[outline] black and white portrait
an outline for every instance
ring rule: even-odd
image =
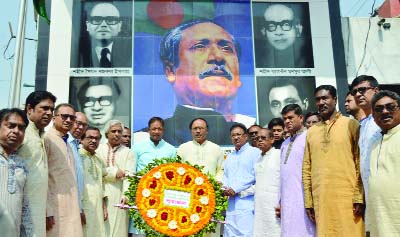
[[[79,4],[74,4],[74,13],[77,17],[72,19],[74,22],[73,26],[71,56],[71,68],[80,67],[93,68],[132,68],[132,3],[131,1],[84,1]]]
[[[255,58],[256,68],[314,68],[312,41],[310,25],[309,7],[307,2],[298,3],[258,2],[253,2],[253,26],[255,50]]]
[[[258,112],[258,117],[259,123],[263,126],[267,124],[272,118],[280,118],[283,107],[289,104],[298,104],[302,109],[304,114],[310,111],[315,111],[315,106],[313,93],[316,86],[315,77],[257,77],[257,90]]]
[[[104,126],[110,119],[116,119],[121,121],[128,126],[130,125],[131,96],[130,92],[131,86],[131,78],[117,77],[113,78],[107,77],[93,77],[89,78],[85,77],[76,77],[70,79],[70,91],[69,102],[76,107],[78,111],[85,113],[87,117],[89,125],[96,127],[103,131]]]

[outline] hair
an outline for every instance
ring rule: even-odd
[[[207,120],[201,117],[199,117],[194,119],[190,122],[189,127],[190,131],[192,128],[193,123],[197,120],[201,120],[205,122],[207,130],[209,127],[208,122],[206,121]]]
[[[379,88],[379,84],[376,78],[372,76],[366,75],[361,75],[357,77],[356,77],[352,82],[350,86],[350,90],[351,90],[356,86],[361,83],[365,81],[369,82],[370,86],[373,87]]]
[[[121,121],[117,120],[110,120],[108,121],[107,122],[104,127],[105,137],[108,138],[108,134],[110,129],[112,126],[120,124],[123,129],[124,125]]]
[[[15,115],[20,116],[23,120],[26,126],[28,126],[29,122],[29,121],[25,112],[22,110],[18,108],[10,108],[12,109],[7,108],[5,109],[0,110],[0,123],[2,123],[4,121],[9,119],[10,115],[14,114]]]
[[[252,125],[248,128],[246,132],[247,132],[248,135],[250,133],[250,129],[253,127],[263,128],[261,126],[257,124],[254,124]]]
[[[274,126],[281,126],[282,128],[286,127],[284,126],[284,122],[283,119],[279,118],[274,118],[269,121],[271,122],[269,122],[267,127],[269,128],[267,129],[273,129]]]
[[[305,122],[309,117],[313,116],[317,116],[320,121],[322,121],[322,118],[321,117],[318,113],[318,112],[311,111],[311,112],[306,113],[304,120]]]
[[[92,6],[90,8],[88,12],[89,14],[88,16],[90,17],[94,8],[98,5],[103,4],[110,4],[114,6],[117,10],[119,13],[120,15],[120,11],[118,7],[114,4],[112,3],[114,2],[99,2],[97,3],[96,3]]]
[[[51,93],[47,91],[35,91],[31,93],[30,93],[26,99],[25,104],[25,112],[27,112],[28,106],[29,105],[33,108],[42,101],[46,99],[50,99],[53,103],[56,103],[56,97]]]
[[[236,128],[241,128],[247,135],[247,129],[245,125],[241,123],[234,123],[230,128],[230,132],[232,132],[232,130]]]
[[[58,104],[55,108],[54,111],[54,115],[57,115],[60,108],[63,107],[68,107],[74,110],[74,112],[76,111],[75,107],[72,105],[68,103],[60,103],[62,104]]]
[[[157,121],[160,122],[163,127],[164,127],[164,121],[161,117],[157,117],[155,116],[151,118],[150,118],[148,122],[148,128],[150,128],[151,124]]]
[[[85,137],[86,139],[86,132],[90,130],[94,130],[99,132],[100,136],[100,140],[101,138],[101,133],[99,129],[99,128],[91,126],[88,126],[83,134],[82,133],[81,139],[82,141]]]
[[[337,98],[337,91],[335,87],[331,85],[321,85],[317,87],[314,91],[314,95],[318,92],[322,90],[325,90],[329,91],[330,95],[334,98]]]
[[[350,96],[354,96],[351,94],[351,91],[349,91],[346,93],[346,97],[350,95]]]
[[[81,111],[84,107],[84,104],[86,100],[86,96],[85,95],[89,87],[102,85],[110,87],[112,91],[112,95],[113,100],[114,100],[120,96],[121,92],[121,90],[118,84],[113,78],[105,77],[92,77],[83,84],[80,88],[77,94],[78,99],[80,108]]]
[[[225,28],[209,19],[195,19],[183,23],[174,28],[165,34],[160,44],[159,53],[160,59],[163,63],[164,69],[169,68],[173,71],[178,67],[180,62],[179,53],[179,45],[182,38],[182,32],[187,29],[195,25],[203,23],[211,23],[216,25],[224,29]],[[234,44],[236,51],[238,59],[240,58],[241,53],[241,49],[240,45],[230,33],[230,35]]]
[[[282,109],[281,114],[284,115],[291,111],[294,111],[295,114],[299,116],[304,114],[303,113],[303,112],[301,108],[298,104],[289,104],[287,105]]]
[[[377,101],[383,98],[384,97],[388,97],[396,101],[399,107],[400,105],[400,96],[395,92],[387,90],[382,90],[378,92],[372,97],[371,104],[372,104],[372,108],[374,108]]]
[[[130,130],[130,128],[126,126],[124,126],[123,129],[127,129]]]

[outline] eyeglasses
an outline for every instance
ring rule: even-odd
[[[87,123],[84,123],[80,121],[75,121],[75,123],[78,127],[82,126],[83,127],[87,127]]]
[[[291,30],[293,25],[293,21],[291,20],[284,20],[279,22],[271,21],[266,21],[266,25],[265,23],[266,29],[267,31],[272,32],[276,31],[278,25],[279,26],[280,26],[283,31],[289,31]]]
[[[355,89],[354,88],[351,92],[350,91],[351,95],[355,96],[357,93],[357,92],[361,94],[362,95],[364,95],[366,91],[370,89],[374,89],[376,87],[360,87]]]
[[[249,132],[249,134],[250,136],[254,136],[258,134],[258,131],[253,131]]]
[[[84,102],[84,107],[93,107],[97,101],[101,106],[110,106],[112,102],[112,96],[102,96],[98,98],[90,97],[87,98],[86,102]]]
[[[374,107],[374,111],[377,113],[383,113],[384,109],[385,109],[389,112],[395,112],[399,107],[399,106],[393,103],[387,103],[389,104],[379,105],[378,105]]]
[[[76,120],[76,116],[75,115],[65,114],[58,114],[56,115],[55,116],[55,117],[60,116],[63,121],[65,121],[69,118],[71,121],[75,121]]]
[[[107,16],[108,17],[97,16],[93,16],[88,19],[88,22],[94,25],[99,25],[104,21],[105,21],[107,25],[115,25],[119,23],[121,21],[119,17]]]
[[[257,136],[257,140],[261,140],[259,139],[263,140],[267,140],[267,137],[265,136]]]

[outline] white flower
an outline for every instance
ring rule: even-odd
[[[153,176],[154,178],[159,179],[161,178],[161,172],[158,171],[154,173]]]
[[[201,177],[196,177],[195,179],[195,183],[198,185],[202,185],[204,181],[205,180]]]
[[[145,189],[142,191],[142,195],[145,197],[149,197],[151,195],[151,191],[149,189]]]
[[[206,196],[202,196],[200,199],[201,204],[206,205],[208,204],[209,200],[210,199]]]
[[[190,216],[190,220],[194,223],[197,223],[200,219],[199,215],[197,214],[193,214]]]
[[[177,229],[177,222],[175,220],[171,220],[168,224],[169,229]]]
[[[177,170],[178,174],[182,176],[183,175],[185,174],[185,169],[183,167],[179,167]]]
[[[157,213],[158,212],[154,209],[150,209],[147,211],[147,215],[149,218],[153,218],[156,217]]]

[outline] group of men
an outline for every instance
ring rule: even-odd
[[[46,236],[127,236],[129,232],[136,236],[144,235],[133,223],[129,224],[127,211],[113,206],[118,203],[126,204],[128,200],[124,194],[128,189],[129,183],[126,177],[140,171],[155,159],[179,155],[185,161],[205,167],[204,172],[214,176],[222,185],[223,192],[228,200],[223,236],[363,236],[366,232],[374,236],[387,236],[399,234],[399,187],[395,178],[400,168],[396,158],[400,153],[398,146],[400,135],[400,96],[390,91],[379,91],[379,84],[375,78],[363,75],[355,78],[350,87],[350,94],[364,114],[362,118],[354,114],[360,121],[344,116],[336,110],[337,96],[335,86],[321,85],[315,89],[314,97],[318,113],[305,116],[310,120],[310,127],[304,127],[305,119],[301,106],[297,104],[286,105],[281,112],[282,118],[271,121],[267,129],[254,125],[247,129],[243,124],[235,123],[230,127],[230,139],[235,149],[224,158],[224,153],[219,145],[207,140],[208,131],[213,129],[203,117],[194,118],[188,125],[193,138],[176,148],[163,140],[164,120],[153,116],[148,123],[148,138],[130,146],[131,131],[118,120],[110,120],[105,127],[106,142],[100,144],[101,134],[98,128],[89,126],[85,114],[76,111],[72,105],[63,103],[55,107],[56,97],[48,91],[34,91],[27,97],[25,111],[16,108],[0,110],[0,174],[2,178],[0,184],[0,225],[6,235]],[[284,139],[280,136],[285,128],[289,137]],[[210,236],[220,236],[218,231]],[[51,121],[53,125],[45,131]]]

